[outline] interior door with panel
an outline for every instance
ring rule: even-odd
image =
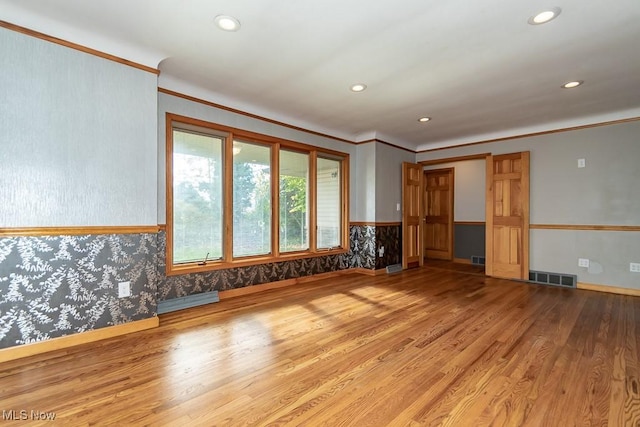
[[[422,223],[423,212],[422,211],[422,165],[404,162],[402,168],[402,248],[402,264],[404,269],[423,265],[423,246]]]
[[[487,275],[497,277],[519,279],[527,279],[529,272],[529,152],[521,152],[487,157],[486,186],[486,261],[485,270]]]
[[[424,171],[424,207],[425,213],[424,236],[424,253],[427,258],[449,260],[453,260],[453,214],[454,168],[441,169]]]

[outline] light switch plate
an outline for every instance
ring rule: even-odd
[[[586,166],[586,161],[583,157],[582,159],[578,159],[578,168],[585,168]]]

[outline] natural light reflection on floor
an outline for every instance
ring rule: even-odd
[[[164,378],[171,383],[166,389],[171,391],[175,400],[186,399],[220,382],[225,384],[226,389],[238,394],[233,399],[243,395],[247,376],[257,379],[269,370],[277,377],[290,378],[294,371],[302,370],[322,359],[331,359],[360,346],[373,338],[366,333],[356,340],[350,341],[348,346],[336,346],[334,342],[335,336],[342,333],[364,317],[373,316],[381,320],[399,310],[408,309],[425,298],[399,288],[380,285],[363,285],[344,289],[340,292],[324,294],[320,292],[308,299],[304,297],[289,300],[285,297],[276,303],[257,307],[240,308],[220,322],[220,327],[210,323],[198,328],[180,331],[175,336],[169,349],[171,364],[167,366]],[[304,362],[291,366],[288,354],[299,349],[287,347],[287,343],[298,339],[313,343],[307,349],[309,356]],[[197,373],[202,369],[214,370],[215,376],[203,377]],[[235,382],[234,377],[239,372],[243,372],[245,383]],[[223,401],[234,396],[219,396]],[[281,350],[274,354],[274,348]]]
[[[256,315],[243,315],[226,322],[225,327],[204,328],[200,330],[182,331],[176,334],[170,347],[171,364],[167,366],[164,378],[171,383],[167,389],[172,390],[175,398],[179,399],[197,392],[201,389],[209,387],[214,383],[230,376],[235,372],[258,371],[263,367],[272,365],[274,360],[273,349],[274,343],[270,328],[266,328]],[[200,369],[210,369],[215,366],[216,375],[212,377],[204,377],[197,374]]]

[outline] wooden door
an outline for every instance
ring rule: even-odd
[[[404,269],[423,265],[422,221],[422,205],[421,201],[422,195],[422,165],[404,162],[402,172],[402,238],[403,242],[402,263]]]
[[[431,258],[449,260],[453,260],[453,214],[454,168],[443,169],[424,171],[424,184],[425,188],[424,195],[425,225],[424,223],[424,253],[427,258]]]
[[[528,279],[529,269],[529,152],[487,156],[486,187],[486,274],[490,276],[518,279]]]

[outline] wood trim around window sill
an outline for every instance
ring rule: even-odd
[[[349,249],[339,248],[328,250],[318,250],[314,252],[307,252],[303,253],[297,252],[285,255],[276,256],[265,256],[246,258],[241,258],[230,262],[226,262],[217,260],[208,261],[206,265],[201,265],[195,262],[169,266],[166,267],[166,276],[173,276],[200,273],[205,273],[219,270],[223,270],[250,266],[263,264],[267,264],[291,261],[302,259],[313,258],[347,253]]]

